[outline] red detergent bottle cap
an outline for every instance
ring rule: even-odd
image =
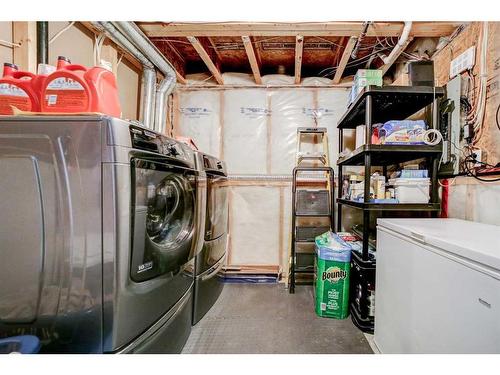
[[[71,60],[68,58],[64,56],[58,56],[57,61],[57,69],[60,69],[65,67],[66,66],[71,64]]]
[[[19,70],[18,66],[15,64],[10,63],[6,62],[5,64],[4,62],[3,73],[3,77],[9,76],[13,74],[15,72]]]

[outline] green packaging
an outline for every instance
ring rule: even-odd
[[[383,78],[382,71],[378,69],[359,69],[356,73],[354,80],[354,84],[359,87],[365,87],[370,85],[381,86],[383,85]]]
[[[318,316],[339,319],[345,319],[349,314],[349,284],[351,249],[352,248],[333,232],[328,232],[319,236],[315,240],[316,255],[315,260],[315,310]]]

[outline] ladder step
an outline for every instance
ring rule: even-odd
[[[330,230],[330,227],[324,226],[297,226],[295,230],[296,230],[296,241],[299,242],[310,242],[314,243],[315,237],[316,237]]]
[[[310,216],[321,215],[330,215],[330,206],[329,208],[330,200],[330,195],[328,190],[307,190],[303,189],[296,192],[296,212],[297,216],[301,216],[306,215]]]
[[[326,133],[327,133],[327,128],[323,127],[313,128],[315,127],[298,127],[297,130],[298,133],[307,134]]]
[[[323,152],[299,152],[298,155],[300,157],[303,159],[309,158],[313,158],[317,159],[322,158],[326,158],[326,154]]]

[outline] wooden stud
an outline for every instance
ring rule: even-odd
[[[268,115],[266,121],[266,132],[267,130],[266,137],[266,172],[269,176],[271,174],[272,166],[272,116]],[[269,112],[267,113],[270,113],[272,104],[272,95],[268,95],[267,98],[267,107]]]
[[[348,41],[343,53],[339,64],[337,67],[335,75],[332,82],[334,84],[338,84],[341,80],[343,73],[350,58],[351,53],[356,43],[357,39],[356,37],[351,37]]]
[[[37,56],[36,33],[36,22],[29,21],[31,22],[12,22],[12,35],[13,43],[17,43],[21,46],[13,48],[13,62],[20,67],[21,70],[29,71],[35,73],[37,70]]]
[[[179,134],[178,133],[180,128],[179,117],[180,110],[179,105],[179,93],[175,90],[174,90],[172,98],[172,137],[174,137]]]
[[[224,160],[224,154],[225,156],[224,149],[225,145],[224,138],[224,125],[225,99],[224,90],[219,93],[219,130],[219,159]]]
[[[233,223],[233,213],[232,215],[233,209],[233,189],[229,187],[228,192],[228,205],[229,209],[228,216],[228,235],[226,256],[226,264],[231,266],[233,248],[232,250],[232,247],[233,243],[232,239]]]
[[[278,252],[279,260],[279,264],[281,269],[284,269],[284,267],[282,268],[283,257],[284,251],[284,209],[285,205],[284,198],[284,187],[280,187],[279,190],[279,242],[278,240],[279,246]],[[286,261],[285,264],[286,266]]]
[[[256,55],[251,41],[249,36],[242,36],[243,44],[253,73],[255,81],[258,84],[262,84],[262,81]]]
[[[222,76],[219,70],[215,65],[211,59],[207,52],[196,37],[192,36],[187,36],[187,38],[197,52],[212,74],[216,80],[220,85],[224,84]]]
[[[301,23],[259,23],[241,22],[219,23],[175,23],[139,22],[141,28],[149,37],[167,37],[208,36],[212,37],[223,36],[293,36],[297,35],[308,36],[359,36],[363,28],[363,22],[319,22],[313,23],[309,22]],[[451,35],[456,28],[463,22],[434,22],[414,22],[412,33],[414,37],[438,37]],[[403,22],[374,22],[367,32],[367,37],[399,37],[403,28]]]
[[[295,58],[295,84],[300,84],[301,76],[301,70],[303,53],[303,49],[304,37],[300,35],[296,36]]]

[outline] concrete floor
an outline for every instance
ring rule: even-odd
[[[182,353],[270,353],[330,353],[334,354],[373,353],[363,333],[354,326],[350,318],[343,320],[337,320],[318,317],[315,313],[312,286],[297,286],[295,294],[290,295],[283,284],[226,284],[223,292],[216,303],[203,319],[194,327]]]

